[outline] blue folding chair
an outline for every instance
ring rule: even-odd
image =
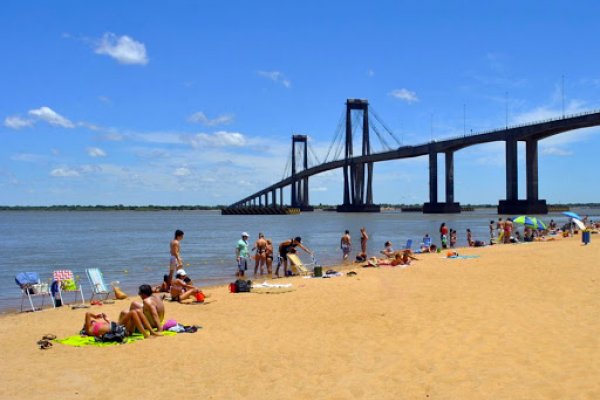
[[[55,302],[50,289],[50,285],[47,283],[41,283],[39,276],[37,272],[23,272],[17,274],[15,277],[16,284],[20,287],[22,296],[21,297],[21,313],[23,310],[23,303],[26,297],[27,298],[31,307],[31,311],[35,313],[36,309],[34,305],[33,298],[40,297],[43,299],[39,310],[43,309],[45,298],[47,296],[52,304],[53,308],[55,307]]]

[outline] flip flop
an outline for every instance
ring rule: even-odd
[[[37,344],[41,350],[44,350],[52,347],[53,345],[49,340],[43,339],[39,341],[38,340]]]
[[[42,337],[42,340],[46,340],[50,341],[56,339],[57,337],[56,335],[52,334],[47,334]]]
[[[113,304],[116,302],[113,300],[105,300],[104,299],[103,304]]]
[[[78,304],[80,305],[73,305],[72,304],[71,309],[75,309],[90,308],[90,306],[88,305],[82,304]]]

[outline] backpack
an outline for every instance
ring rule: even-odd
[[[235,282],[236,289],[236,293],[250,292],[251,287],[252,283],[250,280],[247,281],[239,279]]]
[[[111,330],[100,337],[95,338],[96,341],[105,342],[115,342],[122,343],[127,335],[127,329],[122,325],[118,324],[114,322],[111,322]]]

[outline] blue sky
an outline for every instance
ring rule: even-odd
[[[346,1],[342,2],[146,1],[117,2],[39,1],[4,1],[0,6],[0,89],[0,205],[103,204],[229,204],[283,178],[293,133],[310,135],[310,146],[321,160],[333,139],[346,98],[364,98],[405,145],[473,132],[559,116],[568,113],[600,109],[600,55],[596,44],[600,3],[594,2],[457,2]],[[600,130],[595,128],[562,134],[540,142],[539,193],[550,202],[600,202],[595,169],[600,149]],[[505,197],[503,142],[460,150],[455,155],[455,199],[463,203],[495,203]],[[375,202],[416,203],[428,201],[428,164],[424,158],[375,164]],[[311,203],[339,204],[342,199],[342,172],[332,171],[310,179]],[[522,199],[525,195],[524,170],[521,166],[519,190]],[[520,165],[524,163],[524,147],[520,147]],[[383,149],[373,137],[374,149]],[[440,193],[444,193],[440,174]]]

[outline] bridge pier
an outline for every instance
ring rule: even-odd
[[[429,214],[432,213],[460,213],[461,210],[459,202],[454,202],[454,164],[453,157],[454,151],[450,150],[445,151],[445,202],[438,202],[438,183],[437,178],[438,174],[437,161],[437,152],[433,145],[431,145],[429,153],[429,183],[430,201],[423,204],[423,213]]]
[[[352,99],[346,100],[346,127],[345,158],[346,162],[343,167],[344,181],[344,197],[343,204],[337,207],[337,212],[380,212],[380,206],[373,203],[372,183],[373,177],[373,162],[361,163],[349,162],[353,155],[352,122],[351,114],[353,110],[357,110],[362,111],[363,115],[362,138],[362,156],[371,154],[369,135],[368,103],[366,100]]]
[[[526,146],[526,182],[527,196],[526,200],[518,200],[518,181],[517,158],[518,153],[517,146],[517,140],[511,138],[506,141],[506,180],[507,196],[506,200],[500,200],[498,207],[498,214],[548,214],[548,208],[545,200],[540,200],[538,192],[538,139],[533,138],[525,140]]]

